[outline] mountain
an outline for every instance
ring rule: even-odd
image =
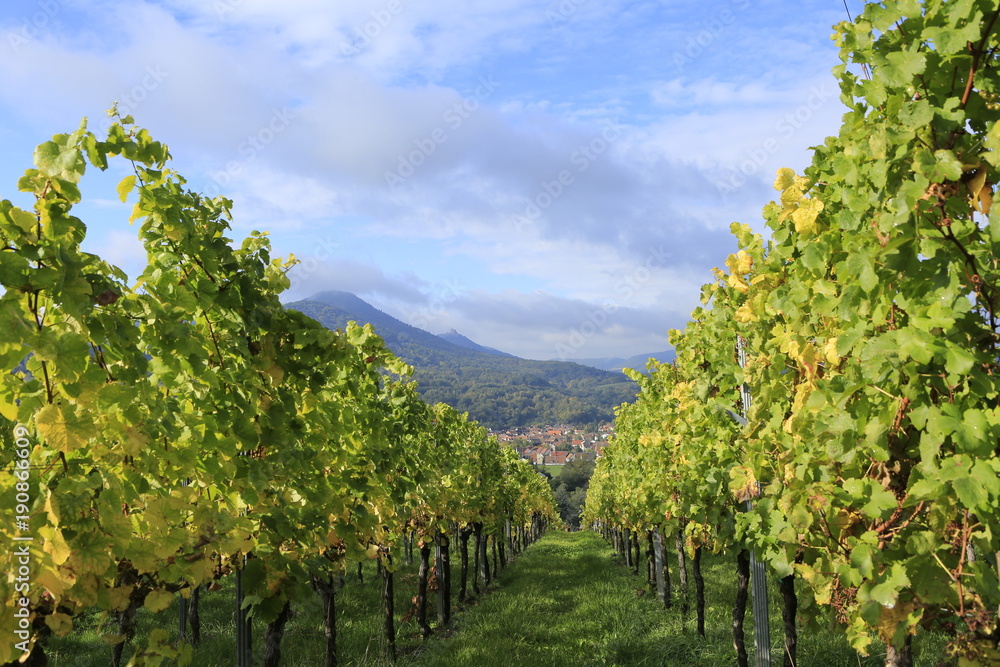
[[[347,322],[370,323],[394,353],[415,368],[414,377],[425,400],[431,403],[446,402],[488,427],[498,429],[535,424],[558,424],[581,425],[613,420],[615,406],[634,399],[638,386],[621,373],[613,373],[570,362],[530,360],[460,345],[405,323],[377,309],[351,293],[338,291],[327,291],[285,306],[310,316],[330,329],[343,328]]]
[[[675,357],[675,352],[672,350],[662,352],[636,355],[627,359],[623,358],[602,358],[578,359],[572,360],[577,363],[608,371],[619,371],[625,368],[631,368],[645,373],[647,361],[651,358],[661,362],[672,363]]]
[[[515,356],[490,347],[482,346],[453,329],[445,333],[438,334],[439,337],[453,344],[470,349],[492,354],[509,357]]]

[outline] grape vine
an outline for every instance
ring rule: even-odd
[[[104,637],[121,657],[121,646],[132,637],[135,609],[165,610],[179,596],[240,570],[247,608],[263,623],[275,622],[287,607],[346,569],[348,562],[379,558],[390,569],[389,552],[408,530],[443,533],[470,521],[521,522],[557,516],[549,487],[466,416],[444,405],[426,406],[408,379],[411,369],[393,356],[370,326],[351,325],[335,333],[278,302],[294,260],[271,259],[267,235],[255,231],[237,247],[229,238],[231,201],[205,198],[169,167],[170,152],[127,117],[116,116],[104,139],[81,127],[42,144],[18,188],[35,196],[34,211],[0,201],[0,361],[13,371],[0,381],[0,426],[4,457],[0,486],[11,499],[18,483],[14,441],[26,433],[31,446],[26,526],[4,522],[0,542],[8,554],[27,544],[31,586],[20,588],[13,571],[0,580],[0,593],[5,601],[24,598],[30,611],[30,641],[0,644],[0,664],[42,649],[46,635],[70,633],[74,617],[94,607],[117,617],[120,631]],[[130,173],[117,186],[121,201],[133,201],[132,219],[147,254],[147,266],[131,285],[123,271],[80,249],[87,227],[71,210],[82,200],[81,181],[88,165],[106,171],[115,158],[126,161]],[[191,647],[156,630],[132,661],[191,660]],[[18,618],[4,613],[0,627],[5,636],[18,637]]]
[[[678,361],[655,368],[636,402],[619,410],[617,438],[595,476],[586,516],[618,525],[677,527],[677,517],[686,517],[689,543],[709,539],[716,548],[750,546],[781,578],[794,572],[816,604],[801,610],[807,618],[821,606],[831,607],[855,648],[865,652],[876,637],[889,645],[888,664],[908,664],[910,636],[924,629],[950,634],[949,652],[965,664],[996,664],[1000,657],[997,609],[1000,605],[1000,430],[998,344],[1000,209],[992,206],[1000,162],[998,51],[1000,47],[1000,8],[987,1],[913,2],[870,3],[856,21],[835,26],[843,63],[835,69],[846,109],[840,133],[814,149],[812,165],[801,175],[782,168],[774,185],[780,196],[763,210],[771,238],[766,240],[743,225],[732,226],[739,249],[703,290],[703,303],[683,332],[671,332]],[[745,429],[726,416],[742,409],[739,387],[745,380],[753,397]],[[738,336],[747,341],[747,369],[739,368],[734,351]],[[756,499],[751,512],[737,512],[741,500]],[[855,73],[863,65],[871,78]]]

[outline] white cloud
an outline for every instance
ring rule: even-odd
[[[351,292],[363,298],[375,301],[399,301],[415,305],[425,304],[430,300],[425,291],[428,287],[427,283],[413,274],[389,275],[376,265],[340,256],[331,257],[336,247],[330,239],[327,244],[317,246],[317,254],[308,254],[298,257],[300,264],[292,268],[289,275],[294,287],[282,297],[284,302],[307,298],[322,291],[331,290]]]
[[[416,71],[431,78],[458,62],[466,62],[483,54],[488,46],[516,50],[527,48],[526,32],[545,24],[544,4],[534,0],[492,0],[470,4],[454,0],[439,0],[431,4],[414,0],[361,0],[349,3],[331,3],[318,0],[304,0],[294,3],[276,3],[269,0],[172,0],[171,5],[191,14],[200,31],[237,40],[258,39],[264,35],[309,67],[318,68],[334,63],[350,63],[390,80]]]
[[[662,350],[667,321],[679,327],[697,300],[699,286],[731,250],[730,221],[757,222],[777,166],[801,167],[809,161],[805,148],[835,130],[841,110],[835,94],[815,105],[815,86],[834,86],[828,73],[834,49],[823,43],[836,13],[815,0],[805,1],[793,23],[785,3],[762,1],[652,3],[489,0],[474,3],[373,0],[354,2],[243,0],[166,0],[162,3],[98,0],[67,8],[16,52],[0,49],[0,114],[44,136],[75,127],[81,115],[98,116],[115,99],[169,146],[192,186],[234,199],[236,236],[250,228],[273,230],[276,247],[310,262],[310,270],[296,269],[295,294],[302,296],[333,287],[384,300],[389,309],[457,330],[486,345],[544,359],[606,301],[617,304],[616,317],[588,337],[580,356],[611,356],[612,350]],[[403,248],[418,241],[437,250],[434,260],[476,266],[461,297],[443,299],[436,266],[398,274],[377,266],[365,244]],[[95,233],[117,258],[135,254],[125,237]],[[688,39],[723,19],[709,46],[689,52]],[[476,300],[507,316],[481,320]],[[640,287],[624,291],[620,285],[645,273]],[[341,247],[345,229],[360,248]],[[0,33],[19,21],[0,15]],[[742,174],[733,193],[719,189]],[[648,265],[652,250],[666,258]],[[389,187],[387,171],[402,181]],[[609,120],[621,126],[606,136]]]
[[[651,96],[656,103],[664,107],[688,109],[693,107],[718,106],[772,105],[776,102],[774,89],[761,81],[751,81],[740,83],[716,81],[693,81],[681,79],[673,79],[658,84],[651,90]]]

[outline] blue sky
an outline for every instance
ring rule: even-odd
[[[625,357],[667,349],[667,329],[683,326],[698,301],[699,288],[735,248],[727,227],[737,220],[761,229],[760,210],[775,195],[770,186],[779,167],[805,168],[812,147],[837,130],[844,110],[831,70],[839,61],[831,27],[848,16],[841,0],[682,0],[667,2],[600,0],[358,0],[347,3],[316,0],[46,0],[6,1],[0,9],[0,196],[25,205],[15,181],[31,164],[32,149],[55,133],[73,131],[84,116],[100,131],[113,101],[171,148],[175,167],[195,189],[232,198],[237,241],[254,229],[269,230],[276,253],[302,260],[285,302],[328,289],[350,290],[385,311],[436,334],[453,328],[482,344],[529,358]],[[113,187],[124,174],[122,165],[110,174],[87,177],[78,214],[88,225],[87,247],[135,276],[145,256]],[[847,2],[855,15],[862,3]]]

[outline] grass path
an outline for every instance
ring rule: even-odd
[[[660,664],[648,661],[665,638],[664,616],[656,604],[639,604],[635,578],[623,568],[611,565],[609,547],[594,533],[550,533],[519,558],[500,578],[501,586],[458,619],[459,633],[453,638],[431,642],[427,651],[411,664],[428,665],[578,665],[627,665]]]
[[[664,611],[656,598],[644,590],[644,578],[633,576],[604,541],[592,532],[566,533],[552,532],[522,555],[500,578],[500,587],[458,617],[454,637],[433,640],[400,664],[425,666],[526,667],[640,666],[649,665],[731,667],[735,662],[731,631],[735,576],[730,559],[719,556],[705,556],[703,566],[706,582],[706,636],[703,640],[694,630],[693,613],[683,626],[677,609]],[[810,630],[800,629],[799,662],[800,667],[870,667],[884,664],[884,653],[874,649],[868,657],[857,656],[837,629],[820,628]],[[779,612],[776,591],[771,594],[772,665],[782,665]],[[931,667],[941,659],[941,642],[933,639],[917,642],[918,666]],[[753,665],[753,626],[748,610],[746,634]]]

